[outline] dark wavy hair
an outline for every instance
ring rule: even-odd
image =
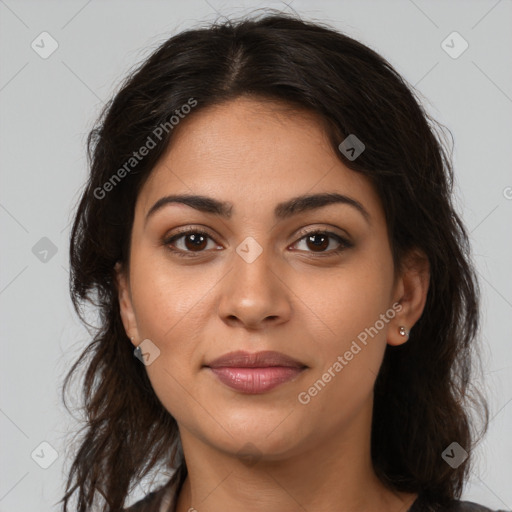
[[[488,429],[489,413],[485,396],[471,384],[476,361],[474,350],[479,331],[479,291],[466,230],[452,203],[453,169],[442,126],[429,116],[412,88],[384,58],[370,48],[325,24],[269,10],[239,19],[216,22],[180,33],[166,40],[128,76],[102,112],[88,139],[89,176],[80,198],[70,237],[70,291],[76,312],[85,323],[85,309],[92,304],[100,315],[92,340],[66,375],[61,391],[67,411],[66,390],[73,375],[86,365],[81,397],[87,417],[69,475],[61,509],[65,512],[71,496],[78,490],[77,512],[89,511],[100,493],[105,501],[101,510],[120,510],[133,487],[154,470],[168,471],[172,482],[183,481],[187,473],[176,422],[155,395],[143,364],[137,359],[121,322],[114,267],[117,261],[127,264],[136,197],[175,133],[168,120],[192,99],[197,102],[188,117],[205,108],[243,96],[274,101],[317,114],[339,159],[352,170],[366,176],[375,187],[383,204],[396,270],[409,250],[419,248],[428,257],[431,275],[424,313],[411,330],[409,342],[399,346],[388,346],[375,384],[371,447],[374,470],[384,484],[395,491],[422,494],[428,503],[442,505],[460,497],[469,474],[473,449]],[[167,129],[146,156],[120,177],[119,171],[165,122]],[[365,151],[355,160],[348,159],[337,147],[351,133],[365,143]],[[443,460],[442,453],[454,440],[467,450],[469,457],[455,469]],[[482,424],[478,431],[469,410],[474,407]]]

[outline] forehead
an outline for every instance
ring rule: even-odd
[[[263,101],[247,98],[238,98],[198,111],[181,121],[165,153],[155,167],[140,193],[138,203],[142,213],[147,212],[155,201],[167,193],[184,193],[208,195],[233,202],[235,216],[238,202],[246,205],[268,203],[269,207],[290,197],[308,193],[334,191],[353,196],[366,203],[379,203],[378,198],[369,180],[361,174],[346,167],[339,159],[330,143],[321,119],[317,114],[272,101]]]

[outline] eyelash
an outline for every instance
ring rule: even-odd
[[[192,234],[196,234],[207,237],[217,243],[209,233],[203,230],[196,228],[195,228],[182,231],[163,240],[163,244],[174,254],[179,257],[187,257],[192,258],[197,257],[205,250],[194,252],[196,251],[185,251],[172,247],[171,243],[185,236]],[[308,236],[315,235],[326,235],[336,240],[340,245],[337,249],[333,249],[327,252],[322,252],[316,253],[313,251],[308,251],[315,255],[315,257],[328,257],[340,254],[342,252],[346,249],[353,247],[353,244],[339,235],[329,231],[323,230],[317,230],[304,233],[300,233],[303,235],[292,245],[294,245]]]

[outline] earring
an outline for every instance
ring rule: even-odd
[[[408,337],[409,336],[409,332],[406,330],[404,326],[400,326],[399,329],[399,334],[402,336]]]

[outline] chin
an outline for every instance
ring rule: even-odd
[[[259,456],[269,460],[277,460],[296,450],[299,441],[298,433],[302,431],[299,425],[285,419],[290,412],[283,409],[265,417],[261,413],[242,416],[238,413],[235,418],[231,418],[223,424],[226,430],[221,437],[215,440],[211,439],[210,444],[217,444],[219,448],[232,454],[240,452]]]

